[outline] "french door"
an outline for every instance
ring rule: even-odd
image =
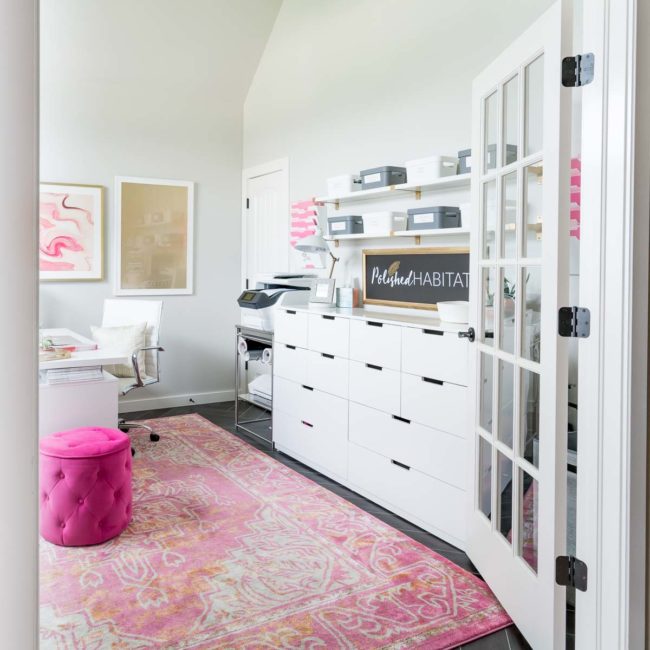
[[[467,553],[526,638],[536,650],[565,647],[565,589],[555,584],[555,557],[564,554],[566,496],[567,354],[565,341],[557,335],[558,308],[568,304],[568,202],[571,110],[569,90],[561,86],[561,59],[569,53],[571,28],[570,7],[559,0],[475,79],[473,87],[473,132],[472,197],[474,223],[471,242],[471,299],[476,335],[471,357],[471,469]]]

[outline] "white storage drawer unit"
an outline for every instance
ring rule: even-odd
[[[349,443],[348,476],[351,485],[367,495],[375,495],[384,503],[394,508],[398,514],[412,519],[441,536],[461,546],[465,538],[465,491],[442,482],[406,465],[359,446],[354,443]]]
[[[459,338],[457,332],[444,332],[438,329],[403,328],[402,339],[402,364],[401,368],[403,372],[466,386],[468,385],[468,344],[466,339]]]
[[[313,350],[347,358],[349,350],[349,319],[340,317],[336,317],[329,315],[313,314],[309,314],[309,322],[308,347]]]
[[[401,391],[401,416],[410,420],[462,437],[465,433],[468,415],[467,392],[466,388],[458,385],[403,373]]]
[[[398,317],[377,313],[367,316],[359,310],[294,308],[277,311],[273,368],[274,378],[273,440],[278,449],[457,546],[464,548],[466,497],[468,344],[453,331],[442,330],[437,320],[417,318],[418,325]],[[431,329],[422,326],[431,321]]]
[[[351,401],[383,410],[391,414],[400,414],[400,373],[394,370],[356,361],[350,361],[349,397]]]
[[[275,342],[273,356],[273,372],[275,377],[279,377],[293,381],[299,384],[308,384],[308,369],[309,353],[306,349],[297,347],[289,344]]]
[[[308,324],[308,314],[304,312],[291,309],[279,309],[275,317],[274,341],[288,344],[303,348],[307,348]]]
[[[274,442],[281,450],[295,453],[299,458],[344,478],[347,470],[348,401],[277,377],[274,387]]]
[[[388,324],[373,320],[351,320],[350,325],[350,359],[368,363],[395,370],[400,370],[402,327]]]
[[[312,387],[321,391],[348,399],[349,363],[348,359],[312,350],[304,351],[308,358],[308,376],[305,383]]]
[[[374,451],[389,459],[397,461],[464,490],[466,479],[464,471],[465,453],[465,443],[464,439],[370,408],[350,402],[349,410],[349,441]]]

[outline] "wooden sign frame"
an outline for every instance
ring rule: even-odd
[[[362,299],[364,304],[379,305],[427,310],[438,311],[437,303],[425,303],[372,299],[367,297],[366,274],[367,260],[376,255],[398,255],[402,256],[406,255],[459,254],[469,254],[470,250],[469,247],[429,247],[425,248],[380,249],[362,249]]]

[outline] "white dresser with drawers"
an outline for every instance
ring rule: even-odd
[[[278,310],[275,323],[273,378],[273,437],[277,449],[328,476],[461,549],[464,548],[466,503],[468,343],[457,336],[462,327],[441,323],[436,318],[410,317],[359,309],[292,307]]]

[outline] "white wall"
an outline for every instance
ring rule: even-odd
[[[0,441],[6,461],[0,476],[0,490],[11,497],[4,500],[0,538],[0,629],[2,633],[2,647],[35,650],[37,646],[38,569],[37,538],[38,499],[37,484],[37,388],[36,355],[37,288],[36,257],[37,242],[36,195],[38,156],[37,120],[38,47],[37,0],[0,0],[0,152],[0,189],[4,209],[0,224],[0,233],[6,249],[0,259],[0,293],[2,300],[0,311],[0,336],[5,343],[3,351],[4,372],[0,376],[0,409],[2,413]]]
[[[41,177],[42,181],[96,184],[107,187],[105,243],[105,278],[103,282],[41,283],[41,323],[46,326],[65,326],[87,333],[89,324],[100,324],[103,299],[112,295],[115,258],[113,206],[115,175],[127,175],[195,181],[195,295],[185,297],[164,297],[162,343],[166,349],[162,361],[162,384],[132,393],[132,400],[179,396],[164,403],[186,403],[189,396],[200,402],[231,396],[233,384],[233,342],[240,269],[240,196],[242,157],[242,104],[281,0],[137,0],[41,0]],[[138,406],[148,408],[162,403],[145,401]]]
[[[470,146],[471,82],[476,75],[553,2],[549,0],[496,0],[489,2],[465,0],[285,0],[248,94],[244,111],[244,161],[245,167],[287,155],[290,160],[290,189],[292,201],[326,194],[326,177],[386,164],[398,164],[434,153],[455,153]],[[339,280],[348,281],[359,274],[360,247],[346,241],[337,251],[343,258],[336,275]],[[469,201],[469,192],[448,194],[439,203]],[[404,201],[390,203],[391,208],[403,210],[411,205]],[[373,240],[372,246],[386,245],[386,241]]]

